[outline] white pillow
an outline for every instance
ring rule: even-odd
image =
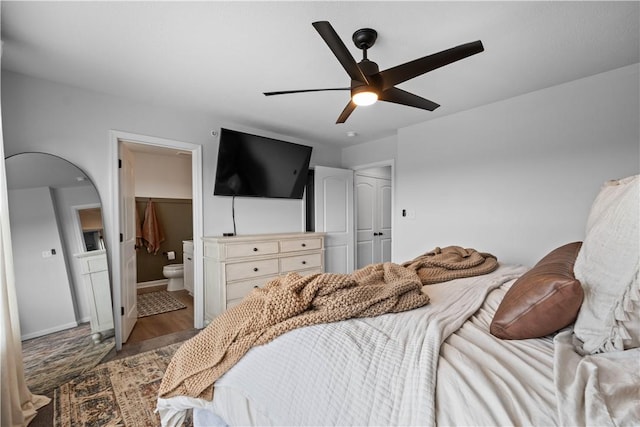
[[[582,352],[589,354],[613,351],[619,351],[640,346],[640,285],[639,280],[640,250],[640,179],[638,175],[605,183],[593,204],[587,221],[586,236],[577,257],[574,267],[575,276],[582,284],[585,296],[574,327],[574,333],[583,343]]]

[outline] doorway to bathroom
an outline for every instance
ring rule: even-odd
[[[155,194],[157,197],[139,196],[135,197],[136,213],[136,221],[140,228],[136,246],[137,309],[138,319],[125,346],[193,328],[194,321],[193,310],[193,244],[192,201],[190,197],[191,183],[183,178],[182,186],[185,194],[168,194],[164,188],[154,188],[164,186],[163,180],[153,179],[149,194]],[[137,194],[145,194],[144,185],[138,186],[137,182],[145,179],[145,161],[150,160],[157,164],[158,160],[163,161],[167,167],[172,166],[174,187],[180,189],[176,182],[181,174],[190,179],[190,158],[176,160],[169,154],[167,158],[157,159],[164,154],[136,153],[136,167],[142,166],[136,176]],[[172,195],[184,197],[159,197]]]
[[[187,151],[129,143],[123,143],[129,151],[134,165],[133,179],[134,183],[136,238],[135,248],[136,268],[137,320],[126,342],[125,346],[194,328],[193,280],[193,226],[191,153]]]
[[[114,301],[120,301],[120,315],[116,325],[116,349],[123,350],[127,346],[140,344],[152,339],[183,332],[191,334],[196,332],[202,296],[202,270],[200,238],[202,234],[201,167],[201,146],[185,143],[112,131],[112,140],[116,148],[118,171],[114,208],[119,219],[120,243],[113,258],[120,261],[114,273]]]

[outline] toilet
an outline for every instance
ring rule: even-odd
[[[184,269],[183,264],[171,264],[163,266],[163,273],[164,277],[168,279],[167,291],[175,291],[184,289],[184,282],[183,278],[184,274]]]

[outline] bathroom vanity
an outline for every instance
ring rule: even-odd
[[[106,251],[104,249],[80,253],[74,255],[80,263],[82,276],[89,302],[91,316],[90,317],[90,322],[92,338],[95,343],[99,343],[105,338],[114,335],[114,325],[112,313],[110,283]]]
[[[227,309],[237,304],[254,288],[262,286],[272,279],[290,272],[298,272],[303,275],[324,272],[324,233],[285,233],[221,237],[204,237],[204,275],[205,323],[208,323]]]
[[[189,295],[193,296],[194,282],[194,263],[193,259],[194,247],[192,240],[184,240],[183,243],[183,254],[184,276],[184,287],[189,293]]]

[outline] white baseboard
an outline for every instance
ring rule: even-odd
[[[21,335],[21,340],[24,341],[30,339],[35,338],[64,330],[74,328],[78,326],[78,322],[70,322],[70,323],[59,325],[43,330],[33,332]]]
[[[137,289],[139,289],[151,287],[164,285],[164,286],[168,285],[168,279],[163,279],[159,280],[151,281],[137,283]]]

